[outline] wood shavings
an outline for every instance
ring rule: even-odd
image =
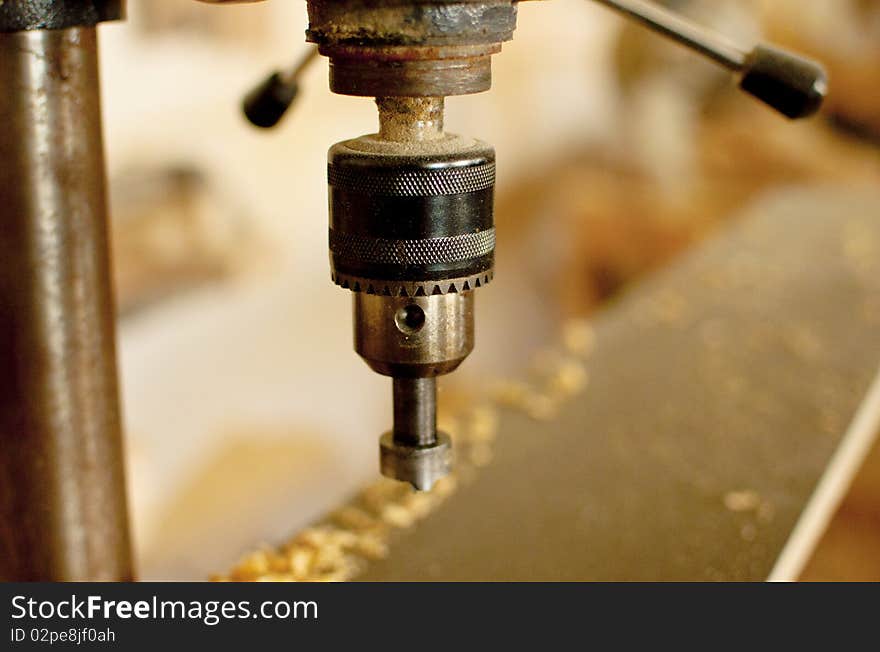
[[[573,320],[564,327],[562,339],[564,348],[569,354],[584,357],[588,357],[593,351],[595,347],[595,333],[590,323],[585,320]]]
[[[530,382],[507,380],[496,383],[491,395],[498,405],[524,413],[536,421],[549,421],[555,418],[564,403],[583,392],[588,385],[589,377],[584,360],[595,348],[595,335],[587,322],[575,321],[565,327],[562,334],[563,350],[549,349],[537,353],[532,361]]]
[[[401,505],[392,504],[385,507],[382,511],[381,516],[383,520],[390,525],[400,528],[408,528],[414,524],[416,520],[415,516]]]
[[[762,501],[757,510],[757,514],[758,520],[764,523],[768,523],[772,522],[775,516],[776,508],[770,501]]]
[[[582,392],[586,386],[588,381],[588,374],[583,364],[578,361],[571,360],[567,360],[562,362],[551,380],[551,390],[554,394],[568,398]]]
[[[389,548],[386,541],[380,536],[376,535],[366,535],[359,538],[356,546],[354,550],[358,554],[369,560],[374,561],[380,560],[386,558],[389,553]]]
[[[470,423],[470,429],[469,434],[470,438],[477,442],[491,443],[496,438],[499,422],[498,416],[496,411],[487,406],[480,406],[472,411]]]
[[[411,493],[402,500],[402,505],[414,518],[419,520],[427,516],[433,509],[434,502],[432,494],[421,492]]]
[[[445,498],[453,494],[456,490],[458,486],[457,474],[453,474],[437,481],[432,491],[439,498]]]
[[[492,398],[500,405],[508,407],[516,407],[521,406],[523,402],[534,390],[525,383],[520,381],[503,381],[496,384],[492,391]]]
[[[307,576],[314,560],[314,551],[303,547],[298,547],[288,552],[288,560],[291,574],[295,577],[303,577]]]
[[[775,515],[775,507],[771,502],[762,498],[758,492],[750,489],[731,491],[725,494],[723,501],[725,506],[729,511],[739,514],[750,515],[749,520],[741,524],[739,532],[740,538],[747,543],[752,543],[757,539],[759,532],[759,524],[766,524],[771,523]]]
[[[747,542],[752,542],[756,539],[757,535],[757,529],[754,524],[748,523],[743,526],[740,531],[740,535],[743,540]]]
[[[727,509],[733,512],[747,512],[756,510],[761,503],[761,496],[756,492],[751,490],[729,491],[724,497],[724,504]]]
[[[481,468],[489,465],[494,457],[492,446],[484,443],[480,443],[471,447],[469,454],[469,462],[475,466]]]
[[[453,444],[461,439],[461,426],[458,419],[449,417],[448,415],[440,414],[437,419],[437,430],[448,435],[453,442]]]
[[[357,531],[361,531],[373,529],[377,524],[376,519],[367,512],[359,508],[351,506],[345,506],[336,512],[331,516],[332,520],[342,527]]]

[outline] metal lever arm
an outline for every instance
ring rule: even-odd
[[[281,120],[299,94],[299,78],[309,64],[317,58],[318,52],[317,47],[309,46],[307,51],[296,64],[284,71],[274,71],[247,94],[242,104],[243,111],[248,120],[255,126],[266,129],[276,126]]]
[[[810,117],[819,110],[827,92],[827,74],[820,64],[804,57],[767,45],[759,45],[750,51],[744,50],[723,36],[687,20],[653,3],[642,0],[595,0],[600,3],[693,50],[740,75],[740,88],[791,119]]]

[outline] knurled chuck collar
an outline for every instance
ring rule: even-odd
[[[337,284],[357,292],[398,296],[420,296],[472,290],[490,282],[493,276],[495,241],[494,216],[495,154],[492,147],[482,142],[450,137],[446,144],[424,153],[401,145],[382,148],[373,136],[337,143],[329,152],[328,176],[330,203],[330,224],[329,239],[332,276]]]

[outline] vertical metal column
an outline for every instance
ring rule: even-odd
[[[132,578],[116,371],[114,309],[109,267],[105,181],[95,26],[0,33],[0,331],[0,580],[126,580]]]

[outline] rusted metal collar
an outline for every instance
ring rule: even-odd
[[[308,0],[310,23],[306,39],[318,44],[321,54],[330,57],[330,83],[332,92],[358,96],[437,97],[481,92],[491,87],[491,55],[500,51],[503,42],[511,39],[516,25],[517,3],[512,0],[465,0],[425,2],[421,0],[390,0],[378,3],[359,0]]]

